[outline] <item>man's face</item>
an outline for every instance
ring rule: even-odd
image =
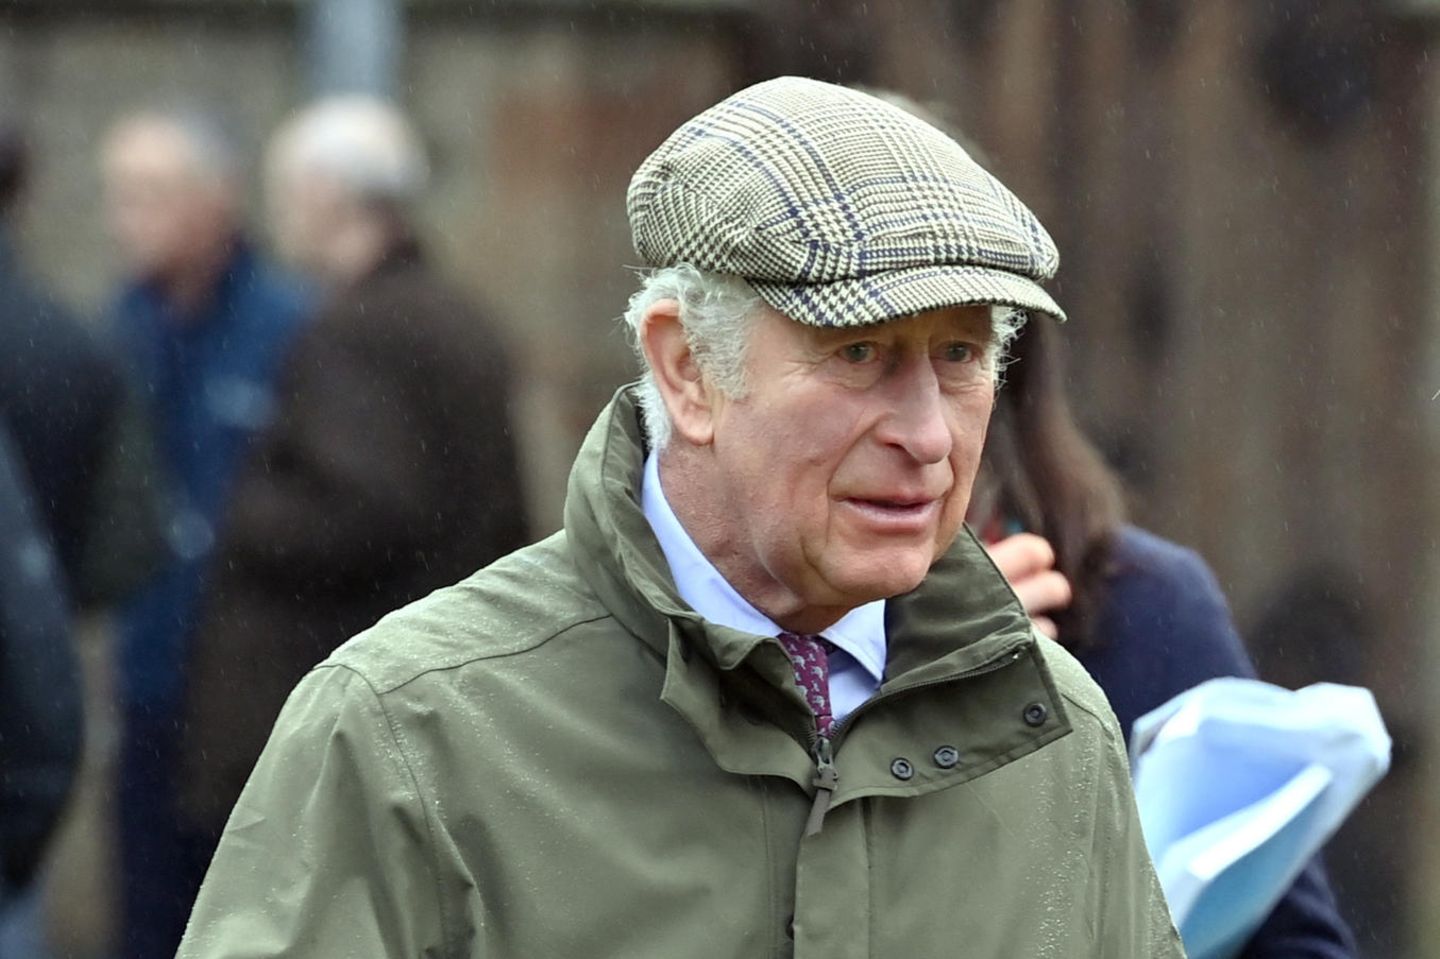
[[[124,123],[109,136],[102,157],[102,171],[108,224],[128,267],[142,277],[164,277],[183,270],[193,259],[211,257],[218,244],[228,241],[233,226],[230,187],[219,177],[201,170],[194,148],[181,129],[161,119],[141,118]]]
[[[292,266],[311,272],[323,272],[328,249],[332,244],[345,209],[344,193],[333,179],[306,171],[281,145],[272,150],[267,164],[265,194],[268,227],[277,253]]]
[[[796,609],[843,609],[913,590],[953,541],[965,514],[994,399],[994,381],[984,357],[992,336],[988,306],[937,310],[875,326],[844,330],[803,326],[766,307],[754,321],[748,355],[748,388],[742,399],[718,397],[713,415],[713,455],[725,533],[713,546],[717,565],[743,594],[793,596]],[[774,619],[784,610],[767,609]]]

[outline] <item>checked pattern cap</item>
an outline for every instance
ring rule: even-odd
[[[860,326],[941,307],[976,304],[1007,304],[1064,319],[1063,312],[1040,284],[1053,277],[1060,261],[1053,241],[1029,209],[950,137],[902,109],[867,94],[809,79],[784,76],[743,89],[685,123],[642,163],[632,179],[626,200],[636,252],[653,268],[688,262],[699,269],[743,277],[769,305],[796,321],[822,326]]]

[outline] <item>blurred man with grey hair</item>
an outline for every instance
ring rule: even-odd
[[[622,389],[591,430],[572,470],[564,530],[381,622],[315,668],[293,693],[233,813],[194,913],[181,956],[679,957],[1165,959],[1182,955],[1138,828],[1119,731],[1101,693],[1068,654],[1038,633],[963,521],[1016,309],[1062,316],[1043,286],[1059,264],[1053,243],[1028,208],[940,131],[873,97],[814,81],[783,77],[742,90],[685,123],[639,167],[627,196],[632,238],[650,273],[627,313],[646,370],[641,385]]]
[[[221,540],[212,591],[192,651],[183,739],[183,809],[187,822],[215,843],[290,689],[312,667],[350,636],[373,625],[383,614],[454,582],[529,541],[509,405],[511,373],[496,330],[433,270],[416,235],[414,208],[425,188],[427,165],[417,137],[402,115],[387,103],[359,97],[326,99],[300,111],[276,133],[268,150],[266,180],[272,230],[280,253],[327,288],[329,298],[316,320],[299,338],[278,383],[276,417],[237,482]]]
[[[129,279],[112,309],[112,330],[152,426],[160,474],[150,484],[164,490],[170,500],[164,525],[171,557],[118,616],[118,694],[122,717],[118,792],[122,911],[121,954],[130,959],[172,957],[208,858],[209,846],[179,825],[176,804],[177,737],[187,656],[219,522],[234,473],[256,431],[267,423],[273,409],[272,381],[290,341],[309,309],[304,289],[266,263],[246,239],[241,222],[241,162],[219,122],[204,112],[184,108],[137,112],[117,121],[103,139],[100,161],[108,223]]]

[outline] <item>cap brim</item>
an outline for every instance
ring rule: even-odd
[[[827,327],[843,327],[869,325],[936,309],[973,305],[1004,305],[1041,313],[1063,322],[1067,316],[1039,284],[1020,274],[979,266],[925,266],[884,272],[868,277],[805,285],[784,284],[751,279],[747,281],[767,304],[798,322]]]

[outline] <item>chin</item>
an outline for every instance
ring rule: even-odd
[[[878,566],[884,570],[884,576],[874,576],[876,568],[867,571],[870,575],[857,577],[845,592],[858,600],[858,604],[895,597],[912,591],[921,584],[928,573],[930,564],[926,562],[916,569],[910,563],[896,564],[879,561]]]

